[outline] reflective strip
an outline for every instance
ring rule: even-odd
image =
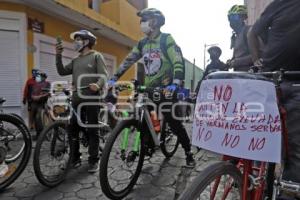
[[[174,72],[179,72],[177,71],[182,72],[183,72],[183,69],[179,68],[175,69],[174,68]]]

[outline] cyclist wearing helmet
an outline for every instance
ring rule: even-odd
[[[248,16],[247,14],[247,10],[246,6],[242,5],[235,5],[229,10],[228,14],[228,18],[230,25],[230,26],[233,30],[233,34],[231,38],[231,47],[233,50],[233,57],[229,62],[228,60],[227,64],[236,71],[248,71],[253,64],[248,45],[247,36],[247,34],[249,30],[249,26],[248,26],[244,23]]]
[[[204,73],[203,76],[204,77],[208,74],[215,71],[227,71],[228,69],[227,65],[220,60],[220,57],[222,53],[222,50],[217,46],[213,46],[208,49],[208,52],[210,55],[211,62],[207,65]]]
[[[35,73],[37,74],[36,75],[35,80],[36,82],[32,87],[31,97],[32,101],[32,106],[31,104],[32,110],[33,122],[34,122],[36,133],[36,137],[38,137],[41,132],[43,128],[43,125],[41,121],[41,110],[43,109],[44,105],[47,100],[48,96],[48,92],[44,92],[43,90],[45,89],[49,89],[50,88],[50,84],[47,80],[46,82],[47,77],[46,73],[39,71]]]
[[[254,25],[248,36],[251,46],[251,50],[253,57],[253,61],[261,62],[263,71],[276,71],[282,68],[291,71],[300,71],[300,7],[300,0],[275,0],[268,6]],[[288,161],[285,165],[283,176],[284,180],[300,183],[300,175],[299,171],[300,167],[300,128],[299,124],[300,118],[300,87],[296,85],[299,84],[300,77],[287,77],[285,76],[281,84],[283,105],[286,109],[287,113],[288,144],[289,144],[288,150],[289,154]],[[266,43],[262,55],[258,50],[259,46],[258,42],[260,37],[263,38]]]
[[[228,69],[227,65],[220,60],[220,57],[222,53],[222,50],[217,46],[213,46],[208,49],[208,52],[210,55],[211,62],[207,65],[202,77],[202,78],[198,83],[195,92],[198,93],[199,91],[202,80],[209,74],[216,71],[228,71]]]
[[[62,62],[62,54],[63,48],[61,42],[58,42],[56,46],[56,65],[59,75],[63,76],[72,74],[73,83],[75,90],[72,97],[72,105],[76,110],[80,104],[84,102],[99,102],[94,98],[100,93],[104,86],[108,75],[103,56],[98,52],[91,49],[96,44],[96,37],[90,32],[86,30],[82,30],[71,33],[70,37],[74,42],[74,49],[79,52],[79,56],[74,59],[68,64],[64,66]],[[97,128],[88,128],[87,130],[89,149],[88,147],[89,159],[89,165],[88,172],[93,173],[99,169],[99,137]],[[81,162],[79,148],[79,132],[80,128],[76,116],[73,115],[69,126],[68,127],[68,131],[72,139],[70,144],[74,151],[73,154],[73,158],[72,162],[74,167],[80,166]],[[99,106],[94,105],[82,106],[81,114],[85,112],[87,123],[93,125],[98,125],[98,120]],[[90,99],[81,97],[81,94],[87,96],[94,97]],[[81,90],[80,88],[89,86],[88,89]]]
[[[142,32],[147,36],[138,42],[139,43],[133,48],[131,52],[122,63],[119,69],[110,82],[112,84],[126,72],[129,68],[132,65],[142,58],[145,70],[145,85],[149,87],[166,87],[171,92],[178,89],[178,86],[184,78],[184,60],[180,49],[176,44],[171,34],[161,33],[160,29],[165,23],[165,18],[161,11],[154,8],[147,8],[137,13],[137,15],[141,18],[140,23]],[[164,113],[165,118],[172,127],[171,128],[174,133],[178,133],[178,137],[186,153],[186,165],[192,168],[195,164],[191,150],[190,140],[184,127],[180,121],[174,119],[170,112],[168,113]]]

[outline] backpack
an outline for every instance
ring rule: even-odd
[[[169,56],[167,51],[168,49],[167,43],[167,39],[170,34],[166,33],[161,33],[160,44],[161,49],[164,56],[172,66],[172,62]],[[138,44],[138,48],[141,53],[144,46],[145,46],[148,41],[148,38],[143,38]],[[183,77],[185,77],[185,60],[182,53],[181,48],[176,44],[177,51],[178,51],[182,58],[183,62]]]

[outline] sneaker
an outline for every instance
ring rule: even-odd
[[[190,168],[194,168],[196,164],[195,159],[194,161],[193,155],[190,151],[189,153],[186,153],[186,167]]]
[[[99,163],[97,162],[93,164],[89,164],[88,171],[90,173],[94,173],[98,171],[99,169]]]

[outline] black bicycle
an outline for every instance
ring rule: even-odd
[[[70,122],[70,117],[67,119],[65,118],[74,114],[79,117],[76,111],[72,106],[68,106],[62,105],[62,112],[59,112],[57,119],[44,129],[40,135],[37,141],[33,161],[33,165],[36,176],[40,183],[48,187],[54,187],[58,185],[65,180],[67,173],[70,168],[73,153],[72,152],[72,148],[70,148],[69,135],[67,131],[67,127]],[[103,123],[100,118],[99,121],[101,125],[99,129],[100,141],[100,151],[102,151],[102,145],[105,141],[105,137],[111,130],[108,124]],[[88,147],[88,141],[87,128],[82,127],[80,131],[79,138],[80,144],[84,147]],[[69,91],[65,91],[65,93],[68,97],[68,105],[71,105],[71,95]],[[88,87],[81,87],[82,90]],[[87,112],[83,115],[86,116]]]
[[[14,182],[21,174],[25,168],[29,160],[31,152],[32,145],[30,133],[22,118],[15,114],[4,114],[1,108],[3,103],[5,102],[5,98],[0,98],[0,190],[4,189]]]
[[[168,158],[174,155],[178,147],[179,141],[176,135],[172,133],[168,124],[162,119],[161,124],[161,130],[158,134],[154,129],[150,114],[147,93],[154,96],[158,95],[163,96],[164,90],[160,88],[148,88],[141,86],[135,88],[134,92],[135,96],[134,101],[134,111],[126,113],[122,121],[120,120],[106,141],[100,164],[100,183],[103,193],[108,197],[112,199],[122,199],[131,191],[137,181],[142,169],[145,156],[152,156],[156,148],[160,146],[164,155]],[[164,98],[158,98],[161,100]]]

